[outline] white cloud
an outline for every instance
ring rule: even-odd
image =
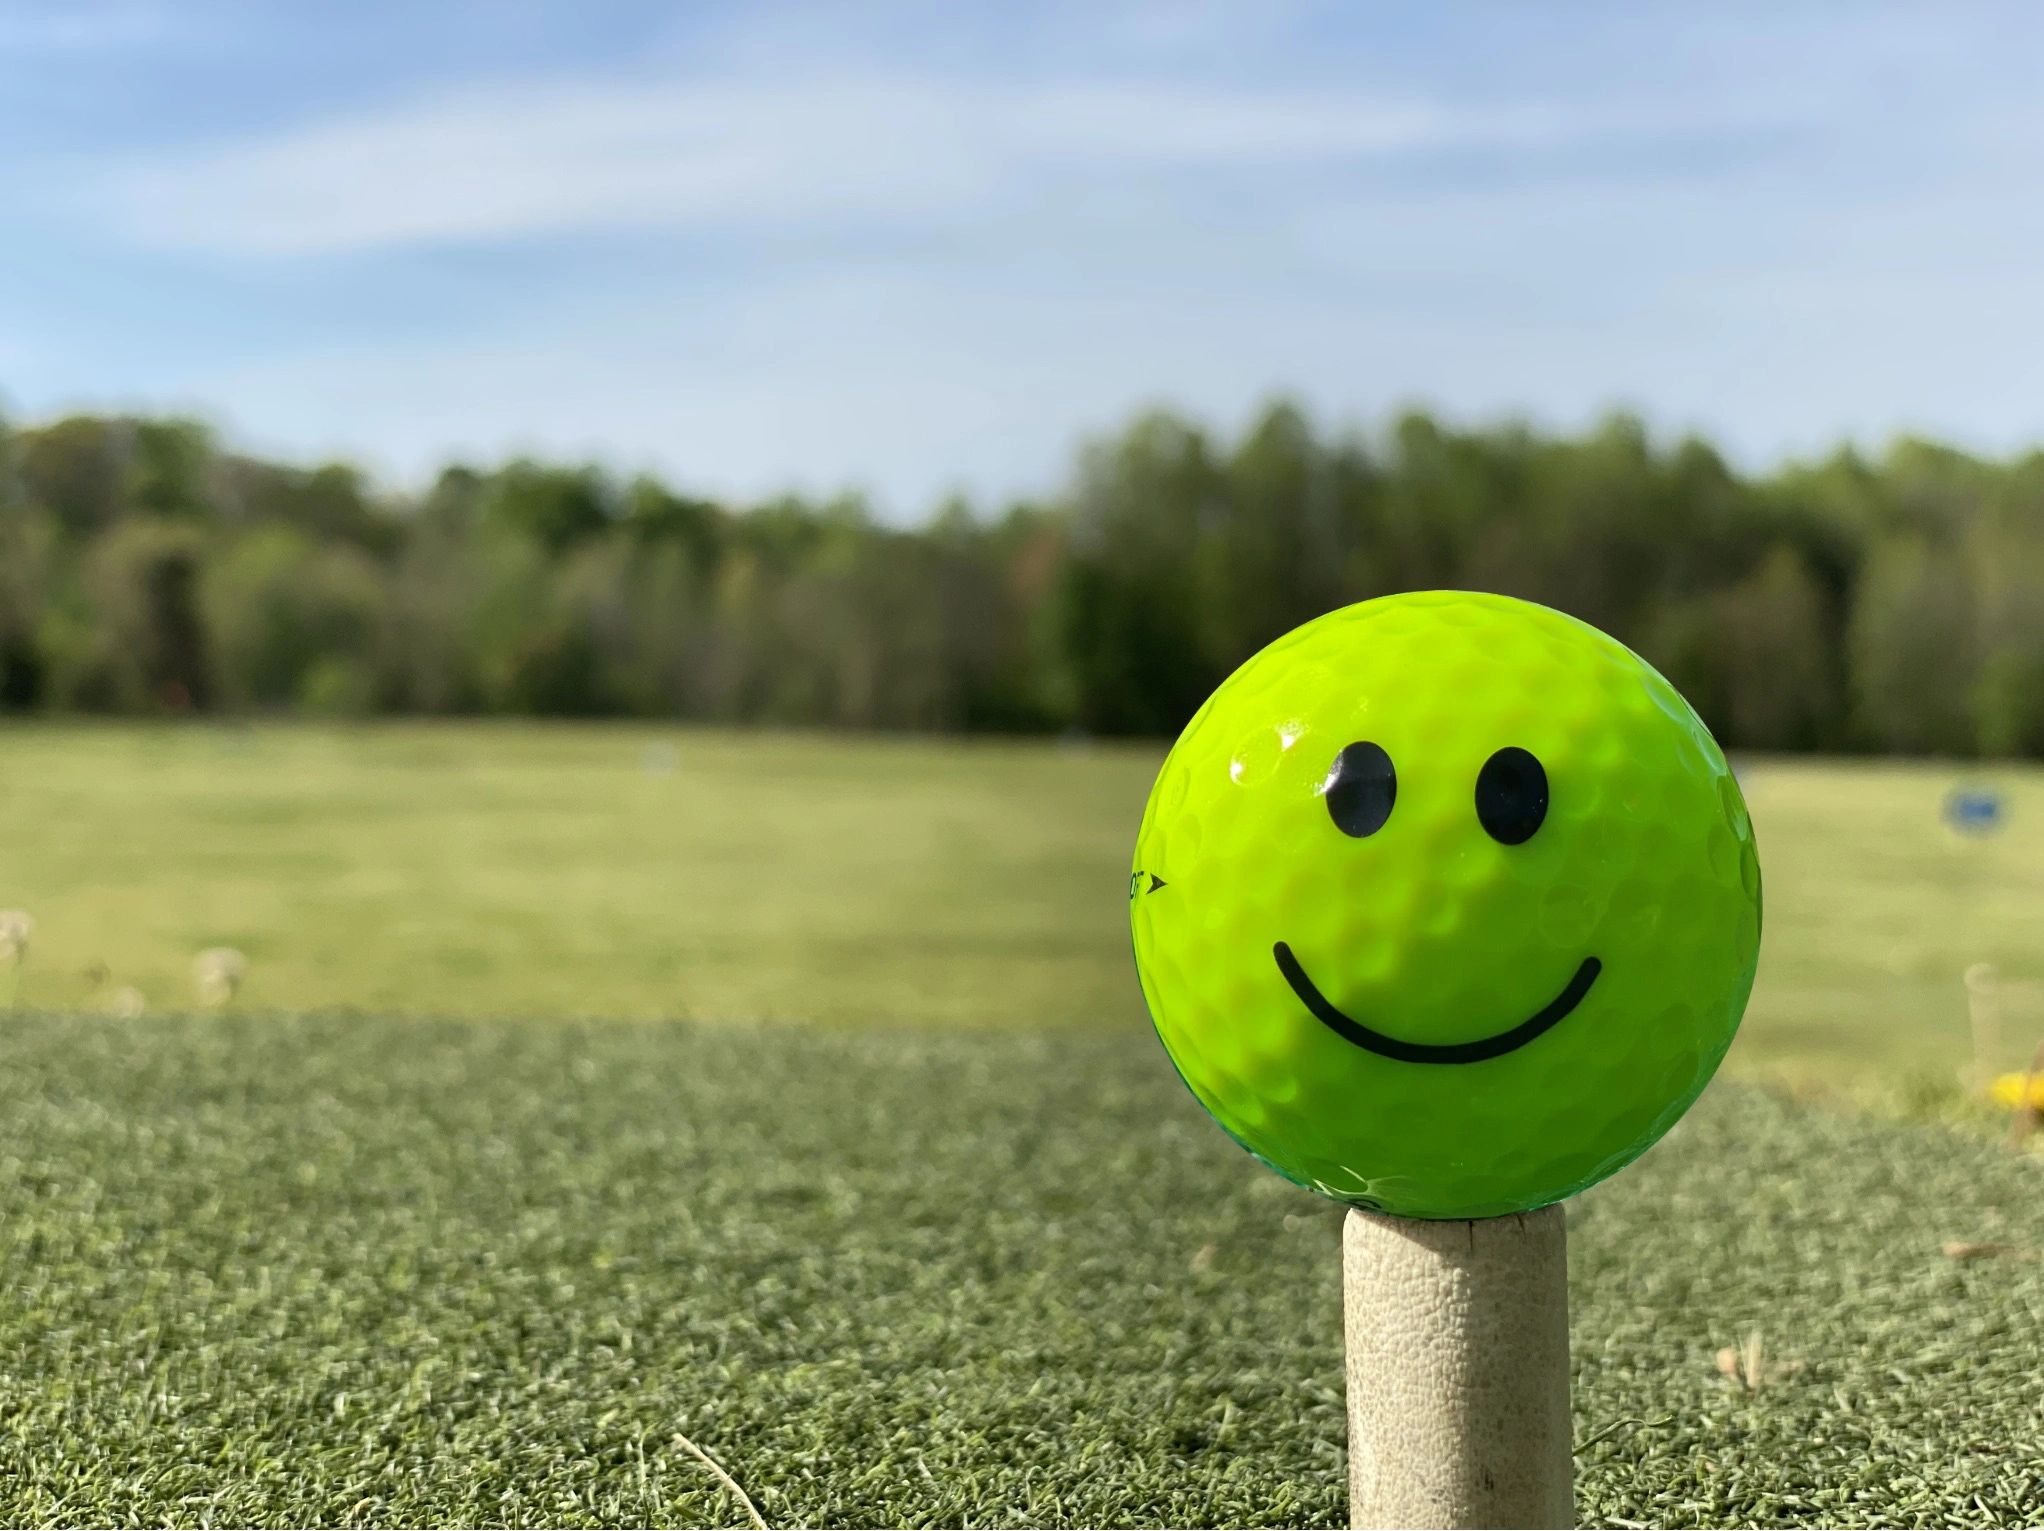
[[[264,140],[155,155],[90,179],[92,207],[141,243],[234,255],[310,255],[635,226],[678,227],[938,215],[955,220],[1035,180],[1386,157],[1446,146],[1537,143],[1566,128],[1545,112],[1458,112],[1419,98],[1258,93],[1179,85],[1074,83],[994,87],[932,79],[866,79],[806,83],[560,82],[500,84],[283,132]]]

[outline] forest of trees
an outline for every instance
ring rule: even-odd
[[[913,529],[879,523],[857,499],[730,506],[586,467],[516,461],[488,470],[452,466],[421,496],[380,492],[349,466],[291,467],[235,454],[190,420],[80,417],[0,430],[0,711],[149,714],[537,714],[882,728],[1170,734],[1229,669],[1270,637],[1329,607],[1391,591],[1448,585],[1523,595],[1576,613],[1640,649],[1688,695],[1729,748],[2044,755],[2044,452],[1996,462],[1916,439],[1753,477],[1698,440],[1659,441],[1625,415],[1573,439],[1513,426],[1464,431],[1412,413],[1378,431],[1329,433],[1280,403],[1232,442],[1159,413],[1082,449],[1066,490],[1050,500],[991,509],[953,502]]]

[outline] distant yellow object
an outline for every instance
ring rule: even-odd
[[[2044,1073],[2033,1074],[2019,1072],[2000,1075],[1991,1082],[1988,1093],[1993,1102],[2013,1109],[2024,1104],[2024,1094],[2026,1083],[2028,1091],[2028,1104],[2032,1109],[2044,1111]]]

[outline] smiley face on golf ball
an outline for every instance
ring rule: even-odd
[[[1428,591],[1367,602],[1319,617],[1256,654],[1217,689],[1174,745],[1154,785],[1139,835],[1128,894],[1139,975],[1159,1035],[1190,1090],[1238,1142],[1290,1179],[1341,1200],[1413,1217],[1466,1218],[1523,1211],[1558,1201],[1619,1169],[1661,1137],[1706,1085],[1733,1037],[1755,974],[1761,926],[1760,874],[1751,825],[1738,785],[1706,727],[1664,678],[1613,638],[1551,609],[1499,596]]]

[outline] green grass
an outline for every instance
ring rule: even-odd
[[[134,985],[158,1011],[192,1005],[192,954],[224,943],[252,959],[246,1006],[289,1010],[979,1024],[1141,1024],[1123,920],[1128,852],[1158,748],[935,742],[510,724],[313,728],[15,727],[0,734],[0,907],[25,907],[40,921],[23,997],[42,1006],[103,1008],[110,988]],[[1984,959],[2019,977],[2044,978],[2034,911],[2044,904],[2044,775],[1997,767],[2013,806],[2006,834],[1962,844],[1938,820],[1954,768],[1761,760],[1745,769],[1768,885],[1762,976],[1731,1070],[1822,1090],[1922,1100],[1949,1097],[1970,1050],[1960,971]],[[2044,1035],[2044,1004],[2012,1007],[2003,1062],[2013,1065]],[[672,771],[648,771],[648,750],[672,751]]]
[[[1344,1514],[1336,1212],[1260,1170],[1198,1112],[1142,1023],[1122,926],[1127,847],[1157,750],[468,725],[360,730],[37,727],[0,732],[0,901],[39,920],[17,1007],[0,1030],[0,1521],[76,1523],[735,1523],[735,1506],[675,1437],[710,1450],[780,1524],[1339,1524]],[[2044,1304],[2044,1158],[2003,1153],[1982,1133],[1819,1109],[1737,1082],[1720,1086],[1641,1164],[1571,1205],[1579,1495],[1585,1523],[1995,1525],[2044,1519],[2037,1340]],[[1960,845],[1937,822],[1951,769],[1758,761],[1745,770],[1769,888],[1761,982],[1730,1072],[1814,1092],[1950,1107],[1968,1036],[1958,973],[1974,960],[2042,977],[2033,911],[2044,906],[2044,776],[2008,769],[2009,832]],[[192,953],[224,943],[252,959],[249,988],[227,1015],[190,1017]],[[1783,1369],[1754,1394],[1722,1378],[1712,1358],[1756,1329]],[[2044,1031],[2044,1009],[2013,1006],[2006,1062]],[[127,1023],[89,1013],[132,984],[153,1013]],[[2007,1246],[2003,1255],[1953,1261],[1946,1240]],[[673,747],[675,769],[647,770],[648,746]]]
[[[0,907],[24,907],[39,920],[27,997],[50,1006],[95,1005],[94,965],[164,1009],[192,1005],[192,954],[224,943],[250,957],[249,1006],[421,1013],[1028,1022],[1129,1016],[1133,993],[1123,921],[1128,852],[1154,761],[1146,749],[1061,755],[1051,746],[953,745],[607,727],[385,726],[361,730],[92,727],[13,728],[0,738]],[[672,772],[648,771],[648,750],[672,750]]]
[[[673,1439],[681,1431],[721,1460],[775,1524],[1341,1524],[1344,1514],[1336,1210],[1280,1183],[1215,1132],[1141,1033],[257,1018],[118,1021],[23,1015],[0,1034],[0,1518],[10,1523],[736,1523],[735,1507]],[[1716,1089],[1660,1149],[1571,1208],[1577,1434],[1579,1490],[1585,1523],[2017,1525],[2044,1517],[2044,1399],[2035,1374],[2044,1262],[2013,1256],[1954,1262],[1944,1240],[2044,1245],[2044,1164],[1945,1130],[1827,1115],[1737,1085]],[[1718,1375],[1713,1354],[1757,1326],[1769,1355],[1800,1366],[1750,1395]]]

